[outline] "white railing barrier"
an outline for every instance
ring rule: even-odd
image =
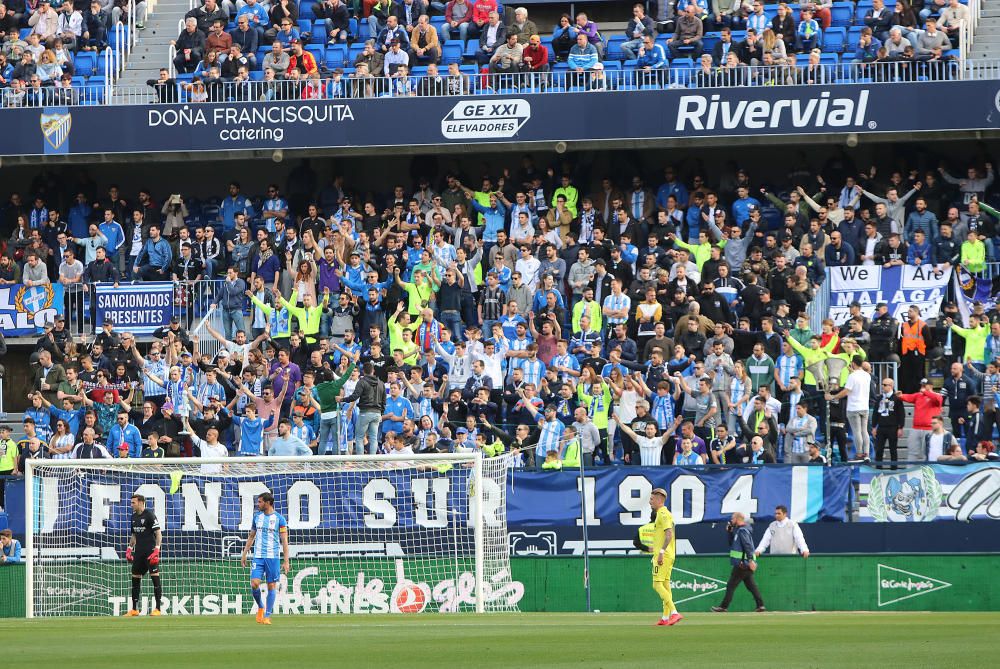
[[[114,76],[113,73],[113,51],[110,46],[105,49],[103,53],[105,68],[105,78],[104,87],[105,91],[104,98],[104,103],[108,105],[112,104],[112,89]]]
[[[168,62],[167,66],[169,70],[170,77],[172,78],[176,77],[176,71],[174,61],[177,53],[175,44],[170,44],[168,48]]]

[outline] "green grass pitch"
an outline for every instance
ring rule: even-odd
[[[764,613],[692,614],[675,627],[655,627],[656,613],[644,614],[526,614],[386,616],[275,616],[271,627],[258,626],[251,617],[190,617],[17,620],[0,620],[0,646],[10,666],[34,669],[50,668],[131,667],[138,669],[203,667],[280,668],[304,669],[310,667],[402,669],[460,669],[558,667],[586,668],[625,667],[629,669],[719,667],[823,667],[852,668],[996,667],[998,613]]]

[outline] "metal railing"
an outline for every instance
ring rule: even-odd
[[[204,280],[194,282],[181,281],[175,282],[171,308],[171,317],[177,317],[184,328],[193,334],[206,333],[205,327],[206,323],[221,332],[223,327],[219,312],[208,309],[224,280],[220,279]],[[96,332],[100,328],[96,327],[97,318],[95,296],[98,285],[115,285],[94,283],[84,288],[83,284],[74,284],[66,287],[64,291],[64,311],[67,329],[72,336],[79,336]],[[203,341],[209,347],[202,353],[217,353],[218,347],[212,349],[210,341]],[[133,282],[121,281],[118,286],[127,285]],[[211,337],[203,336],[203,340],[211,340]]]
[[[177,76],[173,63],[177,48],[172,45],[168,49],[170,74],[176,80],[172,86],[142,87],[124,87],[116,91],[114,104],[150,104],[150,93],[154,92],[153,104],[213,102],[263,102],[279,100],[340,99],[575,93],[595,94],[642,90],[769,87],[773,86],[859,84],[905,84],[915,81],[1000,80],[1000,60],[969,62],[964,66],[958,61],[859,63],[820,66],[825,74],[820,79],[809,79],[804,68],[774,67],[744,67],[736,71],[712,71],[713,80],[709,80],[695,69],[651,71],[606,71],[602,74],[566,72],[504,74],[444,75],[432,79],[421,73],[405,77],[361,77],[346,71],[342,74],[323,73],[317,80],[226,80],[209,76],[209,72]]]

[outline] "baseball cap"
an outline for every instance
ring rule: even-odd
[[[788,302],[784,300],[778,300],[774,302],[774,306],[788,305]]]
[[[179,319],[177,316],[173,316],[172,318],[171,316],[170,323],[173,324],[177,324],[179,323]]]
[[[218,352],[217,356],[218,358],[229,357],[229,352],[225,349],[223,349]]]
[[[65,316],[61,314],[57,314],[54,320],[56,323],[61,322],[65,322]]]
[[[656,488],[651,491],[651,494],[658,495],[662,496],[665,500],[667,496],[667,493],[665,489],[661,488]]]
[[[930,382],[928,378],[923,378],[920,380],[920,384],[921,386],[930,384]]]
[[[756,211],[760,208],[755,204],[749,204],[747,207],[748,212]]]
[[[546,404],[545,411],[557,411],[557,407],[555,403],[551,403],[547,405]]]
[[[456,430],[456,434],[468,434],[468,429],[464,427],[460,427]]]
[[[293,38],[290,40],[290,44],[293,44],[300,43],[300,40],[297,38]]]
[[[180,354],[182,358],[183,357],[191,357],[192,355],[193,354],[189,351],[185,350]]]

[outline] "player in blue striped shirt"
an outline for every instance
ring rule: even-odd
[[[256,618],[258,623],[269,625],[277,594],[276,588],[281,572],[289,573],[290,569],[286,518],[274,510],[274,496],[268,492],[258,496],[258,513],[254,516],[253,525],[241,556],[241,565],[246,568],[248,554],[253,546],[253,564],[251,574],[251,587],[253,596],[258,608]],[[259,589],[262,579],[266,581],[268,590],[265,610]],[[279,551],[283,558],[279,569]]]

